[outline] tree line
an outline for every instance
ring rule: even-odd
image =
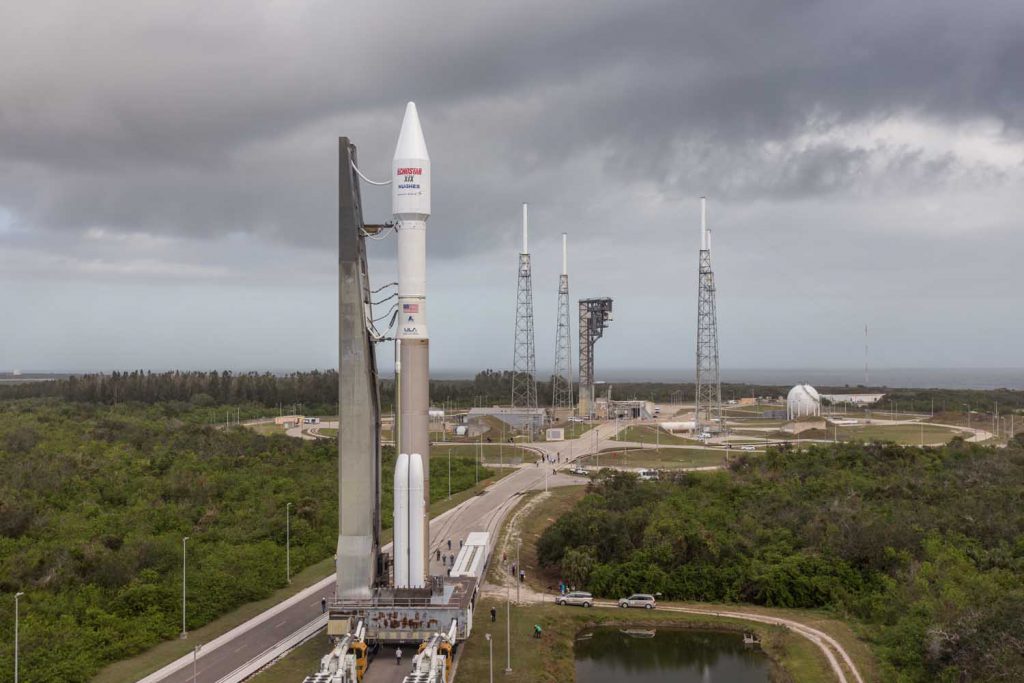
[[[198,407],[247,404],[286,409],[301,406],[308,413],[333,414],[337,409],[338,375],[335,370],[299,372],[285,374],[220,371],[179,371],[159,372],[137,371],[85,374],[47,381],[0,385],[0,399],[52,397],[70,401],[115,404],[119,402],[137,402],[149,404],[171,401],[187,402]],[[1024,409],[1024,391],[1009,390],[898,389],[818,386],[821,393],[886,393],[886,398],[881,407],[888,408],[890,399],[903,411],[928,412],[965,412],[969,410],[991,415],[996,410],[1003,414]],[[513,372],[487,369],[477,373],[472,379],[434,379],[429,383],[432,402],[460,408],[509,404]],[[598,396],[611,391],[614,399],[639,399],[667,403],[693,400],[695,387],[691,382],[614,382],[601,387]],[[749,397],[785,397],[789,386],[737,383],[722,384],[722,400],[737,400]],[[382,407],[390,412],[394,399],[394,381],[382,378],[379,384]],[[551,378],[537,381],[539,405],[549,406],[552,395]]]
[[[957,440],[943,448],[906,448],[891,444],[815,446],[805,451],[775,450],[760,458],[742,457],[725,473],[682,474],[663,482],[641,482],[630,474],[611,474],[598,480],[574,510],[555,521],[538,540],[538,557],[544,566],[558,570],[569,583],[611,599],[634,592],[661,593],[666,599],[750,603],[775,607],[828,608],[859,625],[881,660],[884,680],[906,682],[1024,680],[1024,504],[1024,442],[1020,435],[1005,449],[980,447]]]

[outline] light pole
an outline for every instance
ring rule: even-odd
[[[20,617],[19,610],[19,598],[24,595],[24,592],[17,592],[14,597],[15,601],[15,619],[14,642],[14,683],[18,683],[19,677],[19,621]]]
[[[193,650],[193,672],[192,683],[196,683],[197,679],[197,661],[198,653],[203,645],[197,644]]]
[[[292,502],[287,502],[286,507],[286,577],[289,584],[291,583],[290,574],[290,507],[292,506]]]
[[[182,555],[183,559],[182,597],[182,630],[180,637],[183,639],[187,638],[186,619],[186,577],[187,573],[186,558],[186,543],[191,538],[187,536],[182,538],[182,545],[183,551]]]
[[[505,671],[506,674],[512,672],[511,663],[511,647],[510,624],[510,587],[507,586],[506,598],[507,612],[507,663]],[[517,577],[515,577],[516,581]]]
[[[451,448],[448,449],[448,500],[452,499],[451,498]]]
[[[490,633],[486,633],[485,637],[488,643],[489,649],[489,683],[493,683],[493,642]]]

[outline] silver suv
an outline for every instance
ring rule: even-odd
[[[593,605],[593,597],[590,592],[575,591],[556,597],[556,604],[563,606],[570,605],[587,607],[588,608]]]
[[[649,594],[634,594],[627,597],[621,598],[618,603],[620,608],[634,607],[641,608],[652,609],[656,607],[656,600],[654,596]]]

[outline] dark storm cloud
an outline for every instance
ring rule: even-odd
[[[738,198],[813,196],[851,190],[881,174],[924,185],[950,177],[961,178],[958,159],[916,159],[914,148],[899,152],[876,168],[877,149],[831,141],[796,150],[790,142],[806,132],[911,112],[951,124],[978,117],[995,119],[1012,135],[1021,134],[1024,91],[1013,82],[1024,67],[1024,11],[1019,3],[899,2],[838,3],[752,1],[730,3],[622,2],[508,3],[114,3],[21,4],[4,18],[0,38],[14,58],[0,74],[0,202],[15,223],[36,229],[87,229],[209,236],[240,232],[319,244],[331,242],[334,137],[347,133],[360,144],[368,167],[385,169],[404,99],[418,99],[436,164],[447,172],[437,180],[452,221],[494,231],[493,206],[523,197],[573,207],[563,178],[575,173],[583,184],[658,182],[664,191],[692,195],[698,185]],[[458,242],[456,249],[483,248]]]
[[[723,2],[587,0],[508,2],[307,2],[54,0],[8,4],[0,20],[0,292],[0,318],[15,320],[0,366],[74,369],[122,367],[310,367],[336,364],[334,328],[337,137],[346,134],[359,145],[360,165],[370,177],[385,177],[406,100],[417,101],[433,160],[434,192],[429,244],[435,368],[507,367],[521,201],[530,201],[539,369],[550,368],[560,232],[569,231],[572,294],[615,296],[616,323],[602,343],[602,367],[687,368],[692,362],[697,196],[710,195],[724,367],[860,363],[862,324],[870,322],[881,363],[1014,365],[1024,323],[1015,312],[1024,277],[1015,257],[1024,250],[1018,199],[1024,174],[1024,4],[1014,2],[742,0]],[[393,280],[394,241],[370,244],[374,284]],[[366,186],[362,192],[368,220],[389,218],[389,191]]]

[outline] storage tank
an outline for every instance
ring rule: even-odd
[[[820,416],[821,397],[815,388],[807,384],[798,384],[789,391],[787,398],[787,418],[790,420],[795,420],[803,417]]]

